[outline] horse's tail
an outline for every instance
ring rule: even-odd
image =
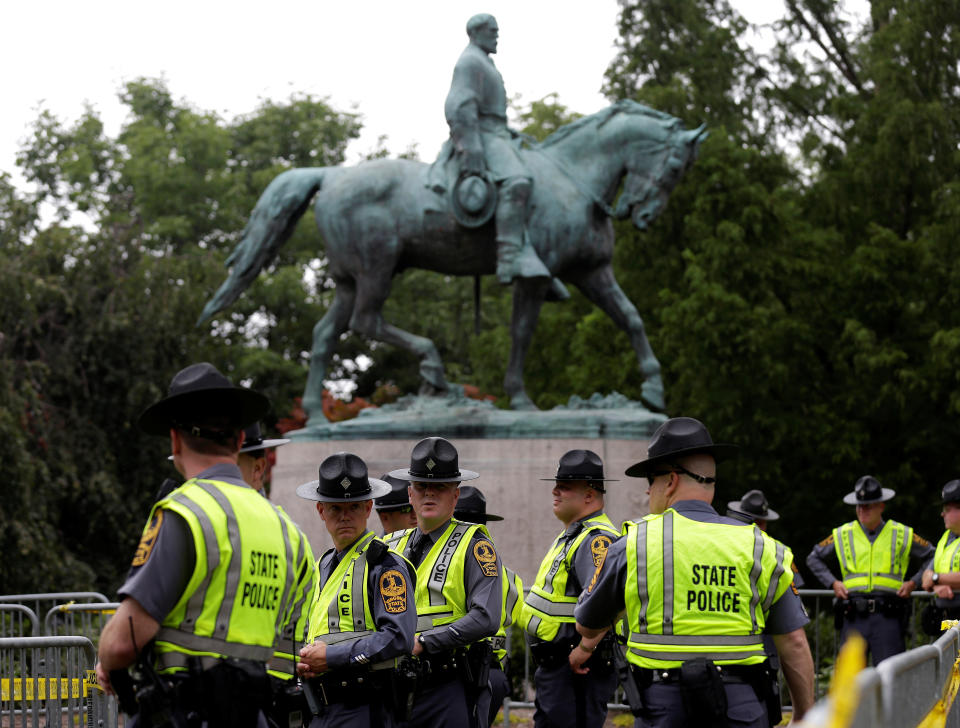
[[[229,275],[210,301],[206,304],[197,323],[201,324],[234,302],[273,258],[278,250],[290,237],[298,221],[302,217],[315,194],[320,190],[325,177],[330,170],[326,168],[306,168],[287,171],[274,178],[260,197],[242,234],[241,240],[226,261],[226,265],[232,268]]]

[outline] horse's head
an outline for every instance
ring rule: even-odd
[[[694,160],[700,143],[707,135],[704,125],[692,130],[684,130],[677,119],[632,102],[620,102],[629,104],[628,109],[640,108],[644,115],[624,128],[623,161],[626,175],[614,215],[618,220],[630,217],[637,228],[643,230],[658,216],[665,206],[669,195]]]

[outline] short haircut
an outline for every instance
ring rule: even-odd
[[[466,29],[468,36],[472,38],[479,30],[490,25],[496,19],[490,14],[482,13],[473,16],[467,21]]]
[[[199,454],[223,456],[236,455],[240,447],[239,441],[242,433],[242,428],[235,425],[233,418],[212,416],[199,421],[195,421],[188,423],[179,423],[175,426],[185,445],[191,450]]]

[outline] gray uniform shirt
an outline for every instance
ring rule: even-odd
[[[952,587],[955,596],[951,599],[945,599],[937,597],[934,601],[936,606],[945,607],[956,607],[960,606],[960,587]],[[923,566],[921,572],[928,570],[934,570],[933,562],[935,557],[931,556]],[[950,531],[947,537],[946,546],[948,547],[959,537]],[[917,585],[921,584],[918,580]],[[936,550],[934,547],[934,556]]]
[[[499,629],[502,610],[502,562],[496,553],[496,574],[486,575],[473,554],[476,543],[483,542],[496,552],[491,541],[478,529],[474,534],[465,559],[464,574],[464,587],[466,596],[465,615],[452,623],[422,631],[424,650],[429,653],[438,652],[470,644],[486,637],[494,636]],[[435,545],[450,524],[449,520],[425,536]],[[408,557],[410,550],[422,533],[417,526],[408,540],[404,555]],[[430,574],[418,572],[418,579],[426,579]],[[431,546],[424,550],[424,556],[428,553]]]
[[[815,546],[806,559],[807,566],[818,580],[827,588],[831,588],[834,581],[843,581],[834,575],[833,567],[839,568],[839,563],[832,534]],[[914,532],[910,555],[909,563],[919,567],[919,571],[909,578],[919,587],[922,582],[923,565],[935,552],[935,547]],[[886,522],[882,520],[877,528],[871,531],[865,528],[858,521],[857,525],[861,528],[871,544],[875,541]]]
[[[575,613],[576,621],[589,629],[602,629],[611,626],[625,606],[625,595],[627,566],[626,551],[626,539],[621,538],[610,546],[605,559],[597,574],[597,579],[591,591],[582,592]],[[804,626],[809,621],[798,594],[791,587],[771,606],[763,632],[769,634],[786,634]],[[721,523],[745,527],[742,522],[720,515],[706,502],[694,500],[676,502],[672,507],[676,512],[690,519],[707,523]]]
[[[615,537],[604,530],[598,530],[593,537],[584,539],[575,552],[571,564],[572,568],[568,575],[564,596],[578,596],[583,591],[584,585],[588,584],[596,570],[596,564],[590,546],[595,536],[608,535],[615,543],[620,537]],[[573,522],[562,534],[562,540],[567,541],[575,539],[583,528],[583,522],[589,519],[597,517],[603,514],[602,509]],[[562,623],[553,642],[579,640],[574,623]],[[535,643],[543,641],[536,637],[528,634],[528,641]]]
[[[411,579],[407,562],[393,553],[388,552],[380,563],[369,565],[366,590],[369,595],[376,632],[351,643],[331,645],[327,647],[326,658],[330,669],[334,670],[350,666],[373,664],[408,654],[412,650],[417,620],[415,605],[415,580]],[[349,548],[340,553],[331,548],[319,559],[319,589],[323,588]],[[396,594],[384,594],[385,587],[395,592],[400,586],[394,574],[389,577],[389,585],[382,585],[380,580],[383,575],[391,571],[398,571],[403,581],[404,597],[401,603]],[[317,639],[323,639],[321,634]]]
[[[118,591],[119,598],[133,597],[156,621],[161,622],[169,614],[180,599],[195,568],[196,556],[192,534],[186,521],[173,511],[164,510],[156,539],[145,563],[131,568],[124,583]],[[232,464],[217,464],[201,472],[196,478],[220,481],[242,486],[249,487],[244,481],[239,467]],[[161,517],[154,513],[154,523]]]

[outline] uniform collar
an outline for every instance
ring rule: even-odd
[[[226,482],[234,485],[250,487],[243,479],[242,474],[239,468],[236,464],[228,463],[219,463],[206,469],[197,475],[194,479],[199,479]]]
[[[449,527],[452,519],[447,519],[442,525],[430,532],[426,533],[422,532],[418,525],[415,529],[415,532],[427,537],[433,542],[435,542],[439,536]]]
[[[704,513],[718,515],[718,514],[711,504],[700,500],[682,500],[675,503],[669,507],[679,513]]]
[[[871,530],[867,529],[859,520],[856,521],[858,525],[865,534],[869,536],[874,536],[880,533],[886,524],[885,520],[881,519],[880,523],[875,529]]]
[[[360,534],[356,540],[347,546],[344,550],[340,551],[336,551],[336,556],[338,560],[342,560],[344,555],[356,546],[356,544],[360,541],[371,532],[368,528]]]
[[[564,531],[563,536],[565,538],[569,538],[575,536],[582,530],[584,522],[590,519],[595,518],[603,514],[603,510],[602,508],[584,516],[571,523],[569,527]]]

